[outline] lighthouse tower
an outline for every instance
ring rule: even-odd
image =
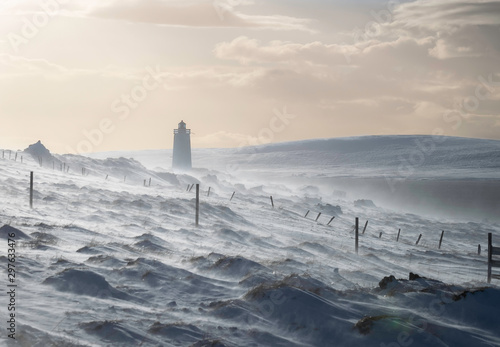
[[[175,170],[189,170],[192,168],[191,153],[190,133],[190,129],[186,129],[186,124],[182,120],[178,125],[178,129],[174,129],[174,138],[173,155],[172,168]]]

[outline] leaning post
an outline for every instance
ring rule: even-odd
[[[195,223],[197,227],[199,224],[199,191],[199,184],[196,184],[196,210]]]
[[[33,186],[34,174],[32,170],[30,173],[30,208],[33,208]]]
[[[444,234],[444,229],[441,234],[440,240],[439,243],[438,249],[441,249],[441,246]]]
[[[492,254],[493,256],[492,247],[492,233],[488,233],[488,283],[491,283],[492,271]]]
[[[355,251],[357,255],[358,253],[358,248],[359,230],[359,219],[360,218],[356,217],[355,222]]]

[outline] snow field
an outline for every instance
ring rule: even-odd
[[[380,207],[358,207],[348,198],[335,198],[320,189],[307,189],[248,178],[236,179],[233,175],[213,169],[195,170],[189,174],[170,174],[145,168],[137,161],[122,158],[105,160],[64,155],[63,159],[72,168],[68,174],[39,165],[32,159],[19,163],[0,159],[1,225],[9,224],[28,235],[30,239],[18,240],[17,251],[19,267],[18,330],[16,343],[1,337],[7,345],[122,346],[134,345],[153,346],[382,346],[424,345],[475,346],[500,345],[498,309],[500,305],[500,293],[496,282],[486,290],[486,236],[489,231],[498,236],[499,224],[489,221],[460,221],[430,218]],[[194,190],[186,193],[186,185],[201,183],[200,227],[194,225]],[[360,235],[359,254],[354,254],[354,217],[359,217],[361,229],[369,221],[365,235]],[[35,171],[35,209],[28,207],[29,171]],[[396,277],[383,288],[378,283],[389,274]],[[327,225],[337,204],[343,212]],[[441,230],[445,230],[442,249],[437,249]],[[6,264],[5,245],[1,251],[0,264]],[[426,278],[408,280],[410,271]],[[143,180],[152,177],[152,187],[143,187]],[[274,196],[275,208],[270,205],[269,195]],[[477,244],[483,247],[482,255],[477,255]],[[89,175],[81,176],[81,167],[85,167]],[[210,198],[205,196],[209,185],[212,189]],[[394,242],[399,228],[401,233],[399,242]],[[420,245],[414,244],[421,233]]]

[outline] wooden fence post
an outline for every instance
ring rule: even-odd
[[[358,253],[358,248],[359,230],[359,219],[357,216],[355,219],[355,251],[357,255]]]
[[[399,229],[396,242],[399,242],[399,240],[401,229]]]
[[[319,221],[318,220],[322,213],[320,212],[316,218],[315,221]]]
[[[235,190],[232,194],[231,198],[230,199],[231,202],[235,194]]]
[[[304,218],[307,218],[308,214],[309,214],[310,210],[308,210],[305,215]]]
[[[362,233],[364,234],[368,225],[368,221],[369,223],[368,219],[366,222]]]
[[[444,229],[441,234],[440,240],[439,243],[438,249],[441,249],[441,246],[444,234]]]
[[[422,236],[422,234],[420,234],[417,241],[416,240],[416,245],[418,245],[420,240]]]
[[[199,184],[196,184],[196,212],[195,223],[197,227],[199,224]]]
[[[149,186],[150,188],[152,179],[150,176],[149,181],[148,187]]]
[[[194,183],[190,186],[189,191],[190,192],[191,191],[195,184]]]
[[[380,239],[382,235],[382,232],[380,232],[379,237]]]
[[[211,188],[210,186],[207,193],[207,197],[209,197],[210,196]]]
[[[274,203],[273,198],[274,197],[270,196],[271,204],[272,204],[272,208],[274,208]]]
[[[481,255],[481,246],[479,243],[478,248],[478,255]]]
[[[328,227],[335,218],[335,216],[333,216],[327,224]]]
[[[34,174],[32,170],[30,173],[30,208],[33,208],[33,186]]]
[[[492,269],[492,263],[491,265],[492,259],[492,253],[493,255],[492,248],[492,233],[488,233],[488,279],[488,283],[491,283]]]

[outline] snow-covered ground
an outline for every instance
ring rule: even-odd
[[[486,244],[489,231],[500,246],[499,193],[500,143],[496,141],[415,136],[411,137],[370,137],[308,141],[239,149],[205,149],[193,151],[194,170],[186,174],[170,172],[171,151],[155,151],[100,153],[87,157],[68,155],[44,159],[42,165],[25,153],[22,162],[0,158],[0,227],[7,224],[0,232],[1,292],[7,292],[7,233],[16,232],[16,340],[8,339],[8,296],[2,295],[0,344],[26,346],[466,346],[500,346],[500,279],[486,284]],[[195,190],[186,191],[192,183],[201,183],[200,226],[194,224]],[[368,220],[366,231],[359,237],[359,254],[354,253],[354,219],[359,216],[361,232]],[[29,171],[35,171],[34,209],[29,208]],[[441,249],[437,247],[443,229],[445,233]]]

